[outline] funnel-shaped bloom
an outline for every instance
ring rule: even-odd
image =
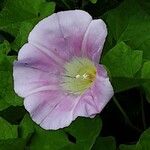
[[[32,119],[38,124],[45,129],[59,129],[67,126],[79,116],[89,117],[93,117],[102,110],[113,95],[113,90],[105,69],[102,65],[99,65],[99,61],[103,46],[107,33],[106,25],[101,19],[93,20],[89,14],[80,10],[74,10],[72,11],[67,11],[56,13],[44,19],[37,24],[31,32],[28,39],[28,43],[23,46],[19,52],[18,57],[18,61],[14,62],[14,87],[17,94],[24,98],[24,105],[26,109],[30,114]]]

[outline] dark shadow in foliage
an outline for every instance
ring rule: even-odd
[[[14,41],[15,39],[15,37],[8,33],[0,30],[0,36],[1,34],[0,42],[2,42],[4,40],[6,40],[10,43]],[[1,40],[2,38],[2,41]]]
[[[101,114],[101,117],[103,121],[103,126],[101,134],[103,136],[109,136],[111,135],[116,137],[117,143],[124,143],[131,144],[134,142],[138,141],[139,138],[143,130],[144,131],[145,130],[143,126],[142,119],[141,97],[141,93],[140,89],[136,88],[133,88],[133,89],[115,94],[116,97],[118,101],[126,113],[133,124],[135,126],[141,130],[141,132],[139,132],[129,126],[126,122],[123,116],[119,110],[116,106],[113,100],[110,101]],[[147,124],[147,128],[150,124],[149,117],[150,112],[149,107],[150,104],[145,100],[144,101],[144,107],[143,105],[145,112],[145,119]]]
[[[66,134],[68,139],[71,143],[76,144],[76,138],[68,132],[65,132],[65,134]]]
[[[83,8],[84,10],[90,13],[93,17],[98,18],[103,14],[109,10],[114,8],[118,6],[123,0],[97,0],[97,3],[95,4],[90,3],[92,2],[85,3],[84,7]]]
[[[0,117],[2,117],[6,120],[12,124],[16,124],[20,123],[20,122],[24,116],[26,112],[24,108],[25,107],[19,107],[21,106],[14,107],[12,106],[2,111],[0,111]]]

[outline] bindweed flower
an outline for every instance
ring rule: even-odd
[[[18,61],[14,62],[13,77],[14,75],[14,89],[18,95],[24,98],[24,105],[26,109],[30,114],[31,118],[44,129],[59,129],[67,126],[79,116],[81,116],[93,118],[96,114],[101,112],[104,107],[113,95],[113,90],[105,69],[102,65],[99,64],[99,61],[103,46],[107,33],[106,25],[101,19],[93,20],[89,14],[80,10],[73,10],[71,11],[67,11],[56,13],[40,21],[29,34],[28,41],[20,50],[18,56]]]

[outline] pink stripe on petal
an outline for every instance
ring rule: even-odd
[[[52,74],[48,72],[44,72],[43,70],[39,70],[39,68],[36,68],[38,67],[30,64],[27,64],[24,62],[19,61],[14,63],[13,73],[14,79],[14,88],[16,93],[22,97],[25,97],[32,93],[35,89],[45,86],[51,85],[52,87],[54,84],[55,88],[57,84],[58,86],[59,78],[59,77],[54,74]]]
[[[48,72],[59,73],[61,70],[62,72],[62,65],[59,65],[57,61],[50,57],[39,49],[37,48],[33,45],[29,43],[28,43],[24,45],[20,50],[18,54],[18,60],[23,61],[25,61],[33,66],[34,65],[34,67],[38,68],[39,70],[43,70],[43,69]],[[34,61],[34,64],[33,63]]]
[[[74,119],[75,119],[79,116],[87,117],[91,117],[91,116],[96,114],[98,113],[97,106],[96,106],[94,102],[93,104],[93,97],[88,93],[86,94],[84,94],[79,101],[76,106],[74,110]]]
[[[87,56],[87,57],[95,62],[95,63],[99,63],[100,56],[102,52],[102,50],[105,40],[107,33],[107,29],[105,23],[100,19],[96,19],[98,20],[93,20],[90,24],[86,32],[83,40],[82,47],[83,56]]]
[[[62,63],[67,60],[68,60],[74,56],[82,55],[81,54],[81,46],[83,38],[83,37],[90,22],[91,22],[92,18],[89,14],[83,11],[79,10],[75,10],[71,11],[67,11],[61,12],[54,14],[46,18],[39,22],[31,32],[28,39],[30,43],[34,45],[40,49],[45,53],[53,58],[59,62]]]
[[[59,92],[57,91],[41,91],[43,92],[39,92],[31,95],[25,98],[24,103],[24,105],[26,109],[30,114],[32,118],[36,123],[40,124],[42,121],[50,111],[54,109],[56,105],[60,102],[60,99],[57,97],[60,96]]]
[[[63,65],[60,65],[50,57],[34,46],[30,44],[25,44],[21,49],[19,52],[18,59],[20,61],[16,61],[14,64],[13,74],[14,76],[14,86],[16,93],[23,97],[24,97],[35,92],[36,91],[42,90],[46,86],[51,86],[51,88],[55,88],[58,87],[58,83],[60,78],[61,72],[65,71],[64,70],[62,66]]]
[[[65,127],[69,125],[73,120],[73,111],[75,106],[78,101],[78,100],[76,97],[72,96],[67,96],[63,93],[59,91],[43,91],[29,96],[25,98],[24,104],[26,109],[28,110],[33,120],[43,128],[46,129],[57,129]]]
[[[66,44],[67,54],[71,56],[68,58],[75,56],[81,56],[81,47],[84,35],[89,25],[92,20],[92,17],[86,12],[80,10],[76,10],[74,11],[66,11],[57,13],[58,17],[58,20],[60,27],[62,35],[64,37]]]
[[[79,97],[77,98],[69,96],[61,95],[63,96],[59,97],[61,100],[52,111],[50,111],[40,124],[41,127],[45,129],[51,129],[55,130],[57,129],[66,127],[70,125],[71,123],[75,118],[73,116],[73,112],[75,107],[79,100]]]
[[[101,66],[97,68],[98,70],[97,76],[95,81],[92,87],[87,90],[82,96],[75,108],[74,113],[74,118],[78,117],[76,116],[92,117],[96,114],[101,112],[105,105],[106,105],[113,95],[114,94],[113,89],[110,82],[108,77],[107,77],[105,73],[106,73],[105,69]]]

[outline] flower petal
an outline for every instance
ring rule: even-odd
[[[76,118],[78,116],[93,117],[98,113],[100,113],[104,107],[106,105],[113,95],[114,94],[113,89],[110,82],[108,77],[106,76],[106,72],[102,65],[98,67],[97,68],[97,76],[95,81],[92,87],[84,93],[76,106],[75,110],[74,111],[74,118]]]
[[[57,72],[58,74],[58,71],[62,70],[62,66],[59,65],[58,62],[53,59],[44,53],[39,49],[33,45],[29,43],[28,43],[24,45],[20,50],[18,54],[18,60],[20,61],[24,60],[28,63],[30,63],[34,61],[34,67],[36,64],[36,68],[40,70],[47,71],[45,72],[49,72],[51,71],[56,73]]]
[[[58,77],[54,75],[49,74],[51,73],[44,72],[34,67],[33,65],[29,64],[29,67],[26,62],[23,62],[19,61],[14,63],[14,70],[13,74],[14,78],[14,87],[15,91],[19,96],[24,97],[25,97],[31,94],[40,90],[44,90],[44,89],[46,90],[50,88],[51,89],[57,89]],[[43,86],[43,89],[42,88]]]
[[[93,20],[90,24],[86,32],[83,40],[82,47],[83,55],[86,56],[91,59],[97,63],[99,63],[100,56],[102,52],[102,50],[105,40],[107,33],[107,29],[105,23],[104,24],[103,20],[99,19],[97,20]]]
[[[31,43],[36,46],[43,51],[48,55],[53,58],[58,62],[61,64],[64,60],[67,60],[71,58],[75,55],[75,56],[79,56],[81,53],[81,46],[84,34],[85,34],[86,30],[92,19],[90,15],[87,13],[83,11],[79,10],[75,10],[71,11],[66,11],[57,13],[50,16],[46,18],[39,22],[31,32],[28,39],[30,44]]]
[[[75,97],[67,96],[62,93],[58,91],[45,91],[37,93],[36,93],[25,98],[24,104],[26,109],[28,110],[33,120],[43,128],[46,129],[56,129],[54,130],[68,126],[73,120],[73,113],[72,113],[77,101],[78,101]]]
[[[63,70],[62,66],[58,65],[57,63],[37,48],[34,46],[30,44],[25,44],[21,49],[19,52],[18,59],[19,61],[14,62],[13,74],[14,78],[14,88],[17,94],[21,96],[22,97],[24,97],[40,90],[52,89],[56,88],[59,81],[59,79],[60,75]]]

